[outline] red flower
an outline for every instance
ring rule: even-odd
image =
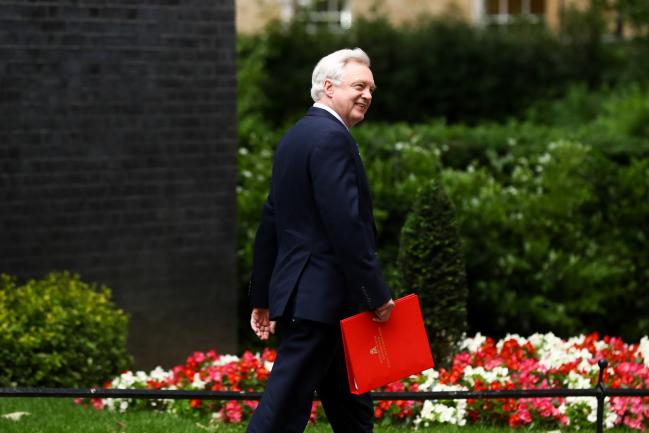
[[[256,375],[257,380],[260,381],[266,381],[268,378],[270,374],[270,372],[263,367],[261,367],[261,368],[257,370]]]
[[[276,358],[277,355],[275,350],[267,348],[265,348],[262,353],[262,356],[263,360],[270,362],[275,362]]]

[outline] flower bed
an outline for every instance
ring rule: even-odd
[[[649,388],[649,338],[645,337],[637,344],[627,344],[615,337],[600,338],[595,334],[563,340],[551,334],[535,334],[527,338],[511,335],[499,341],[478,334],[460,343],[461,352],[454,357],[452,368],[426,371],[421,374],[386,386],[381,391],[509,390],[514,389],[591,388],[596,384],[599,372],[598,359],[607,359],[610,365],[604,372],[604,385],[615,388]],[[547,398],[427,401],[422,403],[410,401],[376,401],[375,418],[379,424],[408,424],[425,427],[435,423],[470,424],[491,424],[513,427],[550,427],[591,428],[596,418],[596,399],[588,397],[569,397],[565,398]],[[266,349],[260,354],[245,352],[241,358],[229,355],[219,355],[214,351],[193,353],[184,364],[167,371],[157,368],[149,373],[139,372],[125,372],[105,386],[111,388],[262,391],[276,356],[275,350]],[[247,421],[257,405],[256,401],[148,400],[139,399],[95,399],[92,403],[96,408],[122,411],[133,410],[162,410],[189,416],[210,416],[223,422],[234,423]],[[606,399],[604,414],[605,427],[623,426],[644,431],[649,424],[649,397],[613,397]],[[321,407],[314,403],[310,420],[315,421],[324,417]]]

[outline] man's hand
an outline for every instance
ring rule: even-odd
[[[262,340],[267,340],[270,334],[274,334],[276,322],[269,320],[269,310],[267,309],[256,308],[252,310],[250,323],[253,330],[258,337]]]
[[[388,302],[374,310],[374,316],[373,321],[381,323],[388,321],[392,311],[394,309],[395,305],[394,301],[391,298]]]

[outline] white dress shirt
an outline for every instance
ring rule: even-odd
[[[335,110],[328,106],[319,102],[315,102],[313,105],[314,107],[323,109],[327,111],[337,118],[345,127],[349,130],[349,129],[342,119],[341,117]]]

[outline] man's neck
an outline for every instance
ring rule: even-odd
[[[326,104],[319,101],[313,104],[313,106],[319,108],[323,109],[327,111],[335,117],[348,129],[350,129],[349,128],[342,119],[342,118],[333,108]]]

